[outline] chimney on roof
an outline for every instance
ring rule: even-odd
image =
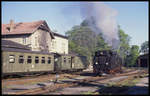
[[[11,32],[14,28],[14,22],[11,18],[10,23],[10,27],[9,32]]]

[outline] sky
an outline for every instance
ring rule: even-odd
[[[49,26],[49,28],[53,31],[57,31],[57,33],[64,35],[66,31],[70,30],[73,26],[78,25],[82,22],[84,18],[81,14],[80,8],[81,8],[83,2],[8,2],[4,1],[1,3],[2,7],[1,9],[2,15],[2,24],[8,24],[11,18],[12,20],[13,18],[14,22],[29,22],[41,20],[45,20]],[[131,37],[130,45],[136,45],[140,46],[144,41],[148,41],[149,36],[148,23],[149,23],[148,16],[149,12],[148,7],[148,2],[144,1],[146,2],[104,2],[104,4],[117,11],[117,13],[116,20],[118,25],[120,25],[121,29],[127,34]]]

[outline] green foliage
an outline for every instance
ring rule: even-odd
[[[136,60],[139,55],[139,46],[135,45],[132,45],[131,50],[130,48],[130,53],[127,57],[126,60],[125,64],[126,62],[126,66],[131,67],[136,66]]]
[[[88,26],[89,25],[89,21],[87,20],[83,20],[83,22],[79,25],[84,26]]]
[[[124,59],[125,61],[126,57],[128,54],[130,50],[130,48],[129,43],[131,38],[128,34],[124,34],[126,33],[121,29],[120,30],[120,25],[119,28],[119,33],[118,31],[120,42],[120,46],[118,50],[117,51],[118,53],[122,58],[125,63]]]
[[[110,45],[109,47],[107,43],[106,44],[103,38],[102,39],[102,34],[98,34],[100,35],[97,35],[96,39],[97,37],[97,43],[95,49],[95,51],[100,50],[107,50],[111,49]]]
[[[148,53],[149,49],[149,41],[146,41],[142,43],[141,46],[140,52],[145,53],[143,54]]]
[[[74,26],[70,31],[66,32],[66,34],[69,38],[69,52],[74,53],[78,53],[80,55],[89,57],[87,58],[90,59],[90,56],[93,54],[91,53],[94,49],[95,43],[94,39],[95,39],[94,35],[90,28],[89,28],[86,26]]]
[[[66,32],[66,36],[68,36],[69,40],[69,53],[76,53],[80,55],[85,56],[88,58],[89,62],[93,61],[92,60],[92,56],[94,55],[95,51],[100,50],[107,50],[111,49],[111,46],[107,46],[109,45],[105,42],[104,38],[103,38],[101,33],[99,34],[97,34],[91,30],[91,29],[88,24],[89,21],[85,20],[81,23],[82,24],[72,27],[72,29]],[[118,52],[121,57],[122,55],[123,60],[127,60],[126,57],[129,54],[130,50],[129,42],[131,38],[130,37],[127,33],[126,35],[125,33],[119,26],[119,31],[118,33],[120,41],[120,45],[118,46],[120,46],[117,51]]]
[[[68,36],[69,40],[69,53],[76,53],[80,55],[85,56],[88,58],[89,62],[93,61],[92,60],[92,56],[94,55],[95,51],[105,49],[109,49],[112,47],[109,47],[102,37],[102,34],[100,34],[96,35],[96,33],[92,31],[90,27],[88,25],[88,21],[84,20],[80,25],[72,27],[72,29],[66,32],[66,36]]]

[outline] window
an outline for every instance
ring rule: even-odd
[[[56,48],[54,46],[54,39],[51,44],[52,44],[52,49]]]
[[[23,44],[26,44],[26,37],[23,37]]]
[[[66,63],[66,58],[64,58],[64,63]]]
[[[71,62],[71,58],[68,58],[69,62],[70,64]]]
[[[36,36],[35,39],[35,46],[37,46],[38,40]]]
[[[54,41],[54,48],[57,48],[57,43],[58,42]]]
[[[27,63],[32,63],[32,59],[31,56],[28,56]]]
[[[72,63],[75,63],[75,57],[71,57]]]
[[[42,57],[42,62],[44,65],[45,61],[45,57]]]
[[[51,57],[48,57],[48,64],[52,63],[51,62]]]
[[[39,57],[37,55],[35,58],[35,62],[36,64],[39,63]]]
[[[24,59],[23,55],[20,55],[19,58],[19,63],[23,63],[24,61]]]
[[[62,50],[65,54],[65,43],[62,43]]]
[[[8,31],[10,31],[10,27],[6,27]]]
[[[15,56],[13,55],[9,55],[9,63],[15,63]]]

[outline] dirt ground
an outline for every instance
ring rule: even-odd
[[[149,83],[148,80],[148,73],[146,76],[142,71],[138,70],[134,70],[133,72],[130,72],[125,75],[120,74],[119,76],[115,75],[111,77],[107,76],[106,77],[110,77],[106,79],[105,80],[105,75],[104,77],[95,77],[92,72],[86,71],[82,72],[84,73],[74,74],[61,74],[58,79],[57,82],[55,81],[56,77],[55,75],[41,76],[35,78],[23,79],[11,79],[3,80],[2,83],[2,94],[11,94],[11,93],[15,94],[15,92],[24,92],[23,94],[27,91],[26,93],[28,93],[28,89],[32,95],[33,94],[34,94],[34,90],[36,89],[36,94],[53,95],[63,95],[67,94],[76,95],[81,95],[88,94],[92,95],[97,94],[99,95],[104,94],[109,95],[114,94],[112,95],[123,94],[137,94],[135,95],[142,94],[148,94]],[[135,74],[133,75],[129,75],[129,73],[131,74]],[[47,90],[49,91],[44,91]],[[142,91],[137,91],[140,90]]]
[[[106,81],[102,81],[90,83],[85,85],[81,85],[77,86],[64,88],[56,91],[54,92],[45,93],[48,94],[65,95],[72,94],[74,95],[93,94],[111,95],[112,93],[112,95],[116,94],[114,95],[121,94],[126,94],[129,95],[127,94],[131,95],[129,94],[139,95],[143,94],[144,95],[148,94],[148,77],[143,78],[134,86],[124,86],[126,87],[122,86],[123,87],[115,86],[113,87],[107,86],[108,82],[110,83],[111,82],[116,82],[125,78],[127,78],[127,75],[126,77],[124,76],[116,78],[114,78]],[[129,91],[126,91],[127,90]]]
[[[98,95],[119,95],[117,94],[125,95],[123,94],[130,95],[147,95],[149,93],[148,90],[149,86],[148,77],[150,75],[142,73],[144,74],[139,74],[132,76],[127,75],[125,76],[113,77],[109,79],[96,81],[97,82],[92,82],[84,84],[81,84],[77,86],[69,87],[57,90],[58,91],[46,93],[47,94],[52,94],[63,95],[67,94],[68,96],[68,94],[77,95],[82,95],[86,94],[91,95],[97,94]],[[130,73],[135,73],[136,71],[132,72]]]

